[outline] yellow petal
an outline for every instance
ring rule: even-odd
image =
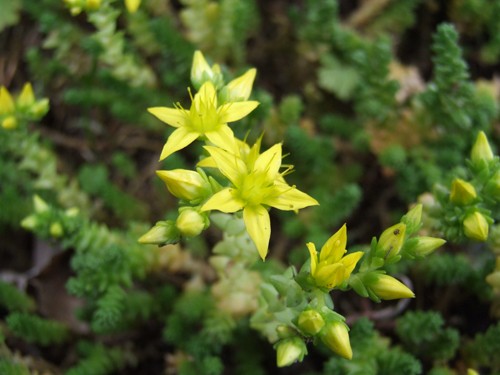
[[[326,286],[329,288],[333,288],[342,283],[344,280],[345,267],[340,263],[333,263],[335,264],[330,264],[323,267],[318,267],[318,270],[314,277],[318,284],[322,286]]]
[[[180,127],[175,130],[169,137],[162,150],[160,158],[160,161],[166,158],[173,153],[187,146],[197,139],[199,135],[198,133],[190,132],[183,127]]]
[[[345,266],[346,270],[346,277],[349,277],[352,272],[354,269],[357,263],[361,258],[364,254],[364,252],[360,251],[346,255],[339,261]]]
[[[219,107],[218,110],[220,118],[220,122],[223,123],[233,122],[242,119],[255,109],[260,103],[256,101],[244,101],[242,102],[233,102],[227,103]]]
[[[177,128],[185,125],[188,117],[185,110],[166,107],[152,107],[147,109],[149,112],[162,121],[169,125]]]
[[[209,146],[203,147],[208,151],[214,160],[218,168],[224,176],[226,176],[234,185],[238,186],[240,181],[239,180],[241,175],[247,174],[247,169],[245,163],[241,159],[234,155],[220,148]]]
[[[227,101],[246,101],[249,97],[251,93],[253,84],[256,74],[256,69],[252,68],[242,75],[233,80],[227,84]]]
[[[265,260],[268,250],[270,235],[271,234],[270,219],[268,211],[263,206],[258,205],[254,206],[246,206],[243,211],[243,217],[247,231],[255,244],[262,259]]]
[[[244,205],[242,201],[234,196],[234,189],[230,188],[227,188],[220,191],[215,194],[201,207],[200,211],[217,210],[227,213],[231,213],[236,212],[242,209]]]
[[[346,251],[347,233],[346,224],[344,224],[336,233],[331,236],[323,246],[320,253],[320,259],[321,261],[325,260],[329,263],[338,262],[342,257]]]
[[[238,147],[235,141],[234,133],[228,126],[224,124],[224,125],[220,126],[218,130],[214,131],[206,132],[205,135],[211,143],[212,143],[216,146],[225,150],[231,151],[233,153],[238,153]]]
[[[217,107],[217,96],[215,87],[211,81],[208,81],[203,84],[198,92],[195,96],[193,100],[193,104],[197,110],[198,110],[209,103],[216,107]],[[225,123],[225,120],[220,122]]]
[[[273,190],[274,194],[272,194],[264,199],[262,203],[273,207],[282,210],[296,210],[315,205],[319,204],[316,200],[305,193],[295,188],[290,186],[285,183],[275,183]]]
[[[14,112],[15,108],[13,99],[8,90],[3,86],[1,86],[0,89],[0,115],[7,114]]]
[[[281,142],[273,146],[258,156],[257,160],[255,161],[254,170],[265,173],[269,180],[275,180],[277,174],[281,165],[282,159],[282,149]]]
[[[310,271],[311,275],[314,275],[316,271],[317,263],[318,259],[317,258],[317,252],[314,244],[310,242],[306,244],[306,245],[309,251],[311,260],[310,265],[311,265],[311,269]]]

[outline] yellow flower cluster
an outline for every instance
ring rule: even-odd
[[[39,119],[45,115],[49,108],[49,103],[48,99],[36,100],[30,83],[26,83],[18,96],[14,99],[8,90],[3,86],[0,87],[0,125],[5,129],[13,129],[19,126],[19,122]]]
[[[284,176],[291,168],[281,171],[282,164],[282,144],[277,144],[261,153],[260,148],[260,138],[251,148],[247,143],[236,138],[228,124],[244,118],[258,106],[259,102],[249,100],[256,73],[256,69],[251,69],[224,86],[219,66],[215,65],[211,68],[200,51],[196,51],[194,55],[191,78],[193,85],[200,89],[191,97],[192,101],[190,109],[185,109],[178,103],[174,108],[166,107],[152,107],[147,110],[159,119],[175,129],[168,138],[161,153],[160,161],[200,139],[206,142],[204,148],[210,156],[199,163],[199,167],[217,168],[227,180],[227,186],[223,187],[207,176],[200,169],[196,172],[188,170],[158,171],[158,175],[166,184],[169,191],[177,197],[187,202],[202,216],[212,210],[217,210],[227,213],[242,212],[246,228],[262,259],[267,256],[271,230],[268,208],[273,207],[282,210],[298,210],[318,203],[315,199],[286,183]],[[199,224],[201,219],[191,212],[189,217]],[[189,222],[183,219],[183,228],[189,227]],[[200,223],[197,228],[204,228]]]

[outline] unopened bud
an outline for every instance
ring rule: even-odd
[[[298,325],[301,331],[308,335],[314,336],[322,329],[325,324],[324,319],[318,311],[312,309],[308,309],[301,312],[298,319]]]
[[[471,151],[471,160],[474,165],[479,167],[486,164],[491,160],[493,160],[494,156],[485,133],[481,130],[478,135],[475,143]]]
[[[18,106],[18,107],[23,109],[28,107],[35,103],[35,99],[33,91],[32,86],[30,83],[26,83],[23,87],[23,88],[16,101]]]
[[[380,299],[389,300],[405,298],[414,298],[415,296],[412,290],[410,290],[407,286],[396,279],[388,275],[382,274],[377,276],[373,282],[369,286],[372,292]]]
[[[222,86],[222,76],[219,65],[215,65],[211,68],[206,60],[201,51],[195,51],[191,70],[191,81],[194,87],[198,90],[205,82],[210,81],[213,83],[216,88]]]
[[[161,221],[156,223],[154,227],[152,228],[146,233],[139,238],[138,242],[144,244],[149,244],[162,245],[175,243],[179,241],[180,237],[179,232],[172,221]]]
[[[43,99],[39,100],[32,105],[29,110],[30,115],[34,117],[36,119],[38,119],[42,117],[48,112],[49,108],[49,100],[45,98],[46,99]]]
[[[417,241],[415,246],[413,249],[414,254],[418,256],[422,256],[423,257],[428,255],[441,246],[446,242],[444,239],[432,237],[422,236],[416,238]]]
[[[125,4],[128,12],[131,13],[135,13],[139,7],[141,2],[141,0],[125,0]]]
[[[200,213],[193,209],[189,208],[181,211],[176,221],[176,226],[182,235],[188,237],[193,237],[199,235],[208,225],[206,215]]]
[[[50,227],[49,232],[52,237],[57,238],[61,237],[63,235],[64,231],[62,226],[59,222],[55,222],[50,225]]]
[[[14,112],[15,110],[15,106],[12,97],[7,89],[3,86],[1,86],[0,89],[0,115],[9,114]]]
[[[164,171],[165,170],[156,171],[157,175],[164,181],[168,189],[175,197],[189,201],[191,201],[202,198],[207,193],[207,189],[210,189],[208,182],[197,172],[189,170],[179,169],[174,169],[176,170]]]
[[[473,185],[461,179],[457,178],[453,180],[451,190],[450,197],[450,201],[456,204],[461,205],[466,205],[472,203],[476,199],[477,195],[476,191]]]
[[[486,241],[488,237],[489,229],[489,225],[484,215],[477,211],[476,211],[466,216],[463,222],[463,227],[465,235],[469,238],[474,240],[481,241]]]
[[[348,359],[352,359],[352,350],[351,346],[348,332],[348,328],[344,322],[337,321],[327,323],[325,327],[321,330],[320,335],[322,342],[331,350],[342,357]]]
[[[16,128],[17,126],[17,119],[13,116],[9,116],[4,119],[3,120],[1,124],[4,129],[11,130]]]
[[[405,239],[406,225],[403,223],[398,223],[385,230],[381,235],[378,244],[378,248],[383,251],[383,255],[386,259],[397,255],[400,251]]]
[[[302,361],[306,353],[307,355],[307,348],[303,340],[298,337],[293,337],[291,338],[283,339],[276,344],[277,360],[277,367],[283,367],[288,366],[298,361]]]

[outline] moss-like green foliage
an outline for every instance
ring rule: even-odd
[[[39,344],[45,346],[52,344],[59,344],[67,340],[69,335],[69,331],[65,325],[59,322],[45,319],[35,315],[24,313],[14,312],[7,316],[6,321],[8,327],[15,335],[27,341]]]
[[[121,190],[111,182],[106,168],[102,165],[86,165],[80,170],[79,177],[79,181],[82,189],[90,195],[102,198],[104,204],[112,210],[118,218],[124,221],[133,220],[139,220],[145,217],[146,208],[143,204]]]
[[[0,306],[6,308],[10,312],[28,312],[33,310],[35,306],[33,300],[29,296],[18,289],[14,286],[6,282],[0,281]]]
[[[413,311],[407,313],[397,321],[396,331],[405,348],[415,355],[420,358],[426,358],[439,361],[444,361],[448,360],[454,356],[458,347],[460,337],[458,331],[452,328],[444,328],[444,321],[442,317],[438,312],[428,311]]]
[[[7,359],[0,358],[0,374],[5,375],[30,375],[30,371],[24,366],[22,364],[16,363]]]
[[[472,341],[467,344],[466,348],[467,352],[475,366],[479,366],[482,368],[490,370],[492,374],[500,372],[500,358],[497,356],[500,349],[500,342],[498,338],[500,334],[500,323],[496,324],[492,325],[483,333],[477,334]]]
[[[134,363],[134,357],[128,352],[119,348],[108,348],[102,345],[97,345],[87,342],[81,342],[79,345],[79,350],[84,358],[74,366],[64,373],[67,375],[86,375],[90,374],[97,375],[105,375],[112,374],[128,365]]]

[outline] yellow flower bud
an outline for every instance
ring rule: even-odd
[[[198,211],[189,208],[181,211],[176,221],[176,226],[183,236],[189,237],[193,237],[198,235],[207,227],[207,223],[206,216],[202,215]]]
[[[23,87],[23,88],[16,101],[18,106],[21,108],[26,108],[34,104],[35,100],[34,94],[33,91],[32,86],[30,83],[26,83]]]
[[[49,206],[48,205],[40,196],[36,195],[35,195],[33,199],[34,208],[36,213],[41,213],[49,210]]]
[[[466,205],[472,203],[476,199],[477,195],[476,191],[473,185],[461,179],[457,178],[453,180],[451,190],[450,197],[450,201],[456,204],[461,205]]]
[[[468,368],[470,369],[467,369],[467,375],[479,375],[479,374],[476,370],[472,369]]]
[[[135,13],[139,7],[141,3],[141,0],[125,0],[125,4],[127,9],[129,13]]]
[[[194,171],[179,169],[167,171],[156,171],[156,173],[165,183],[168,189],[175,197],[189,201],[191,201],[202,198],[209,188],[208,182],[198,173]]]
[[[388,300],[406,298],[414,298],[415,296],[412,290],[411,290],[405,285],[393,277],[383,274],[378,275],[374,282],[369,285],[370,290],[380,299]]]
[[[49,108],[49,100],[45,98],[37,101],[29,108],[29,112],[34,118],[38,119],[42,117],[48,112]]]
[[[9,114],[13,113],[15,110],[15,106],[12,97],[7,89],[3,86],[1,86],[0,89],[0,115]]]
[[[485,217],[480,212],[476,211],[466,216],[463,222],[463,227],[465,235],[469,238],[474,240],[481,241],[486,241],[488,237],[489,229],[489,225]]]
[[[478,135],[475,143],[471,151],[471,159],[472,163],[479,166],[483,163],[487,163],[491,160],[493,160],[494,156],[492,151],[485,133],[482,130]]]
[[[348,359],[352,359],[352,350],[351,346],[348,332],[348,328],[345,323],[338,321],[330,322],[321,330],[320,335],[322,342],[331,350],[342,357]]]
[[[62,225],[58,222],[55,222],[51,224],[49,230],[50,235],[55,238],[58,238],[62,236],[64,232]]]
[[[294,337],[292,338],[284,339],[278,342],[276,346],[277,356],[277,367],[283,367],[288,366],[292,364],[297,361],[302,361],[305,354],[307,354],[307,349],[305,343],[298,337]]]
[[[405,239],[406,225],[403,223],[398,223],[385,230],[381,235],[378,244],[379,249],[383,249],[383,255],[386,259],[397,255],[400,251]]]
[[[4,129],[11,130],[16,128],[17,126],[17,119],[13,116],[9,116],[2,120],[2,126]]]
[[[179,238],[179,234],[177,229],[174,224],[170,221],[161,221],[156,223],[154,227],[152,228],[138,239],[138,242],[144,244],[152,244],[161,245],[178,242]]]
[[[301,312],[298,319],[298,325],[301,331],[308,335],[314,336],[322,329],[325,324],[325,322],[320,313],[315,310],[309,309]]]
[[[222,83],[222,75],[220,69],[220,67],[216,64],[210,67],[203,55],[201,51],[195,51],[191,70],[191,81],[197,90],[207,81],[211,81],[215,87],[219,87]]]
[[[446,242],[444,239],[424,236],[416,237],[417,243],[413,250],[414,253],[419,256],[426,256],[428,255],[441,246]]]

